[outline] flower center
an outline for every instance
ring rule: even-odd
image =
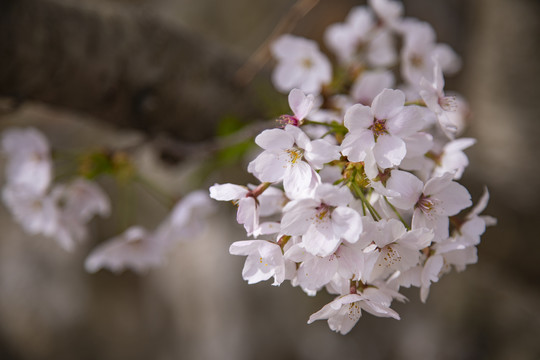
[[[313,66],[314,65],[312,60],[309,58],[303,58],[301,62],[302,66],[307,69],[311,69]]]
[[[430,197],[423,194],[422,194],[419,199],[415,206],[416,208],[420,208],[423,212],[427,214],[431,212],[433,210],[434,206],[434,202]]]
[[[373,123],[369,128],[373,132],[375,139],[376,140],[379,136],[384,134],[388,134],[388,132],[386,128],[386,119],[380,119],[382,120],[376,119]]]
[[[316,214],[314,219],[316,223],[320,223],[321,224],[326,222],[329,217],[330,217],[332,208],[328,205],[323,203],[321,203],[321,205],[316,208],[317,213]]]
[[[291,164],[295,164],[298,160],[302,158],[302,151],[299,149],[287,149],[286,151],[289,155],[289,160]]]
[[[457,110],[457,102],[455,97],[453,96],[447,96],[445,97],[440,97],[438,101],[438,102],[442,109],[449,112],[453,112]]]
[[[413,54],[410,58],[411,65],[416,68],[420,68],[424,65],[424,61],[422,57],[418,54]]]
[[[284,127],[287,125],[299,126],[301,124],[300,123],[299,119],[294,116],[290,115],[281,115],[277,120],[277,122],[282,126],[280,127]]]

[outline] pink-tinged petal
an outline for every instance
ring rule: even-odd
[[[368,53],[367,57],[369,62],[376,67],[389,67],[396,63],[397,55],[393,34],[389,31],[382,30],[372,39],[368,46]],[[393,86],[393,84],[386,87],[389,88]]]
[[[341,62],[349,62],[351,58],[355,48],[357,41],[356,37],[352,36],[350,28],[347,24],[337,23],[338,24],[333,24],[328,27],[327,28],[324,34],[324,40],[328,48],[333,51]]]
[[[288,97],[289,105],[295,116],[299,120],[304,119],[309,113],[313,107],[314,103],[314,98],[312,94],[306,96],[303,91],[298,89],[294,89],[290,92]]]
[[[417,203],[419,198],[422,193],[423,186],[423,182],[411,173],[399,170],[392,170],[390,178],[387,182],[387,189],[398,193],[399,195],[389,199],[394,206],[400,209],[412,209],[415,204]]]
[[[469,214],[468,217],[473,217],[471,216],[477,215],[484,211],[487,206],[489,199],[489,192],[487,188],[488,187],[484,187],[484,191],[481,197],[478,202]]]
[[[474,245],[466,248],[462,250],[458,250],[447,253],[444,256],[445,262],[454,266],[458,272],[465,270],[467,264],[475,264],[478,260],[477,249]]]
[[[405,101],[405,95],[401,90],[384,89],[381,93],[377,95],[373,101],[372,106],[372,110],[375,118],[379,120],[388,119],[393,116],[399,111],[401,111],[404,105]]]
[[[362,251],[358,251],[357,247],[347,246],[346,244],[342,244],[338,249],[335,254],[339,259],[339,266],[338,271],[341,277],[349,279],[360,279],[362,272],[363,274],[364,260],[364,255]]]
[[[333,301],[326,305],[319,311],[311,315],[307,323],[310,324],[317,320],[327,319],[331,329],[335,331],[338,331],[344,334],[351,330],[354,325],[360,317],[360,309],[357,307],[348,305],[365,299],[361,296],[356,294],[350,294],[348,295],[340,296]],[[356,311],[350,314],[347,312],[354,310]]]
[[[291,125],[286,125],[284,131],[293,138],[298,147],[304,149],[309,146],[310,142],[310,140],[308,136],[298,127]]]
[[[440,214],[448,216],[456,215],[458,213],[462,210],[472,205],[471,197],[468,191],[465,187],[460,184],[456,182],[451,182],[441,191],[433,195],[435,197],[440,201],[439,208],[440,206]]]
[[[402,137],[406,137],[414,134],[424,127],[426,123],[422,115],[423,113],[418,106],[407,106],[386,121],[386,127],[389,133],[396,136]]]
[[[430,245],[431,242],[434,236],[433,232],[431,230],[424,228],[416,229],[407,232],[399,238],[399,244],[404,245],[415,250],[420,250]]]
[[[418,91],[420,96],[428,108],[436,114],[440,114],[443,110],[439,104],[439,96],[435,90],[429,82],[423,77],[420,84],[422,90]]]
[[[238,204],[237,221],[239,224],[243,224],[248,236],[252,235],[258,229],[259,225],[259,220],[258,207],[254,198],[252,197],[245,197],[240,199]]]
[[[284,212],[281,222],[281,230],[284,234],[296,236],[299,236],[304,234],[312,223],[310,219],[315,217],[318,214],[314,207],[299,207]]]
[[[426,133],[420,132],[407,137],[404,140],[406,144],[407,152],[407,158],[422,156],[432,149],[433,145],[433,135]]]
[[[480,241],[480,236],[485,232],[486,226],[486,222],[480,217],[475,217],[465,222],[461,227],[460,231],[464,237],[466,237],[468,241],[468,244],[473,245],[478,245]]]
[[[350,132],[361,130],[365,130],[373,124],[374,119],[371,108],[367,106],[360,104],[355,104],[349,108],[346,112],[344,116],[344,124]]]
[[[281,229],[281,226],[279,222],[265,222],[260,224],[258,229],[254,232],[254,236],[256,237],[260,235],[266,235],[278,233]]]
[[[440,64],[442,71],[446,74],[451,75],[457,72],[461,67],[461,59],[449,45],[445,44],[437,44],[432,52],[432,57],[435,59],[436,63]]]
[[[287,34],[281,36],[269,46],[273,56],[279,59],[286,59],[290,54],[294,54],[297,50],[298,46],[298,39],[300,38]]]
[[[283,150],[292,148],[294,144],[294,138],[292,135],[281,129],[266,129],[255,138],[255,143],[262,148],[266,150]]]
[[[428,295],[431,282],[437,282],[439,279],[439,274],[444,264],[443,257],[439,255],[436,255],[429,257],[424,266],[421,276],[421,281],[422,285],[421,290],[421,301],[425,303]]]
[[[221,201],[230,201],[239,199],[245,197],[249,190],[242,186],[229,183],[224,184],[215,184],[209,188],[210,193],[210,197],[216,200]]]
[[[298,263],[302,262],[312,257],[312,255],[307,252],[303,247],[301,244],[296,244],[292,246],[285,252],[284,257],[288,260]]]
[[[322,257],[312,256],[301,264],[297,272],[297,279],[300,285],[305,288],[311,290],[317,290],[319,289],[330,281],[336,273],[338,268],[338,262],[335,256]]]
[[[424,213],[421,209],[417,208],[414,211],[412,221],[412,228],[415,229],[425,228],[433,230],[434,234],[433,242],[437,242],[441,241],[445,239],[449,236],[449,218],[446,216],[438,216],[435,214],[427,213],[429,214]]]
[[[444,152],[449,152],[447,153],[461,151],[467,148],[468,148],[476,143],[476,139],[472,138],[461,138],[450,142],[446,144],[444,148]]]
[[[458,130],[459,125],[456,121],[457,119],[453,117],[448,116],[449,113],[443,111],[436,115],[440,126],[444,133],[449,139],[453,139],[456,135]]]
[[[152,267],[157,267],[163,263],[166,249],[154,241],[153,237],[143,228],[136,226],[129,228],[123,233],[96,247],[85,260],[85,267],[86,271],[93,273],[104,267],[113,272],[117,273],[126,269],[130,269],[140,273],[145,271]]]
[[[395,81],[394,76],[391,71],[364,71],[361,75],[355,82],[351,90],[351,96],[360,103],[366,105],[371,105],[373,100],[383,89],[392,87]]]
[[[313,185],[312,180],[314,173],[313,169],[304,161],[298,161],[290,166],[286,172],[283,180],[283,184],[285,192],[289,198],[297,198],[303,194],[312,190]]]
[[[278,91],[285,93],[297,86],[302,82],[302,78],[303,74],[296,65],[289,62],[282,62],[277,65],[273,72],[271,77],[272,83]]]
[[[340,187],[334,186],[330,184],[320,184],[317,188],[314,195],[324,203],[331,206],[346,206],[354,200],[354,199],[350,191],[347,187]]]
[[[452,181],[454,175],[450,173],[446,173],[441,176],[432,178],[426,182],[423,193],[426,195],[434,195],[438,193],[448,186]]]
[[[246,240],[244,241],[237,241],[231,244],[229,248],[229,253],[232,255],[240,255],[244,256],[248,255],[258,248],[262,242],[267,242],[264,240]]]
[[[391,24],[395,22],[399,18],[400,18],[403,12],[403,5],[400,1],[380,0],[369,0],[368,3],[374,10],[378,16],[386,22]]]
[[[322,169],[324,164],[339,159],[341,155],[339,151],[339,146],[334,145],[323,139],[319,139],[311,142],[306,147],[306,151],[304,154],[305,159],[316,169]]]
[[[306,250],[313,255],[324,257],[330,255],[335,252],[340,243],[340,237],[334,234],[332,224],[329,218],[324,218],[314,224],[314,225],[310,226],[307,231],[302,237],[302,242]]]
[[[396,136],[388,135],[381,135],[377,140],[373,148],[373,152],[378,165],[384,169],[392,167],[395,165],[399,165],[405,156],[406,154],[406,149],[405,142],[400,138]]]
[[[348,133],[345,138],[341,145],[342,149],[342,154],[348,157],[349,161],[356,162],[364,161],[368,152],[372,149],[375,144],[374,137],[372,131],[368,130],[364,130],[359,132],[353,133]]]
[[[248,164],[248,172],[252,173],[256,177],[263,182],[276,182],[282,180],[288,168],[288,154],[285,153],[279,154],[272,153],[268,151],[265,151]]]
[[[359,236],[362,231],[362,223],[360,215],[354,210],[350,208],[342,206],[340,206],[333,210],[331,217],[332,219],[332,224],[334,229],[334,233],[339,234],[344,239],[350,243],[354,243],[358,241]]]

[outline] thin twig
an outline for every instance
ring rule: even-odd
[[[270,57],[269,50],[270,44],[279,36],[284,33],[289,32],[295,27],[299,20],[312,10],[320,0],[298,0],[291,8],[261,45],[257,48],[238,71],[235,75],[235,80],[239,85],[244,86],[251,82],[256,74],[261,70],[268,61]]]

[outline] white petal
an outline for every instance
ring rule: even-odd
[[[314,98],[311,94],[306,96],[301,90],[297,89],[293,89],[289,94],[288,99],[290,107],[294,114],[297,119],[300,120],[304,119],[310,112],[314,104]]]
[[[362,224],[360,215],[356,211],[352,209],[347,207],[339,206],[331,213],[332,221],[334,232],[342,238],[346,240],[350,243],[354,243],[358,240],[359,236],[362,232]]]
[[[229,183],[224,184],[215,184],[209,188],[210,193],[210,197],[216,200],[221,201],[230,201],[239,199],[245,197],[249,190],[242,186]]]
[[[306,148],[306,151],[304,155],[305,159],[316,169],[322,169],[324,164],[340,158],[339,146],[334,145],[323,139],[313,140]]]
[[[298,161],[289,168],[287,170],[284,177],[283,182],[284,189],[286,194],[291,198],[296,198],[300,196],[310,190],[311,190],[313,174],[314,172],[312,168],[304,161]]]
[[[372,110],[375,118],[379,120],[388,119],[402,109],[404,105],[405,101],[405,95],[401,90],[384,89],[381,93],[377,95],[373,101],[372,106]]]
[[[268,151],[265,151],[248,164],[248,172],[252,173],[256,177],[263,182],[276,182],[282,180],[288,168],[289,155],[284,152],[280,154],[273,153]]]
[[[371,130],[364,130],[364,131],[352,133],[348,133],[345,138],[341,145],[343,155],[348,157],[349,161],[356,162],[364,161],[368,152],[370,152],[375,144],[374,136]]]
[[[399,170],[392,170],[390,179],[387,182],[387,189],[398,193],[400,195],[391,198],[390,201],[396,208],[409,210],[413,208],[422,193],[423,186],[423,182],[411,173]]]
[[[288,133],[281,129],[266,129],[255,138],[255,143],[262,148],[266,150],[283,150],[288,149],[293,147],[294,143],[294,138]]]
[[[449,216],[455,215],[464,209],[472,205],[471,198],[469,193],[465,187],[455,182],[451,182],[441,191],[432,196],[435,197],[442,202],[439,205],[442,210],[441,214]]]
[[[351,92],[352,97],[359,102],[365,105],[371,105],[373,100],[383,89],[392,87],[395,81],[394,76],[390,71],[365,71],[357,79],[353,85]]]
[[[373,124],[374,118],[370,107],[359,104],[355,104],[348,109],[345,114],[344,119],[344,125],[351,131],[364,130]]]
[[[405,142],[400,138],[396,136],[388,135],[382,135],[378,137],[378,138],[373,148],[373,152],[378,165],[384,169],[392,167],[395,165],[399,165],[405,156],[406,154],[406,149]]]

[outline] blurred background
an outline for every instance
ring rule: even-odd
[[[114,234],[113,221],[95,221],[92,225],[92,238],[73,253],[64,252],[53,240],[25,235],[3,206],[0,212],[0,359],[328,359],[540,359],[540,238],[538,228],[540,209],[539,121],[540,107],[540,3],[535,0],[406,0],[404,14],[431,22],[440,40],[449,44],[463,57],[463,71],[447,81],[446,89],[457,90],[469,101],[472,115],[466,136],[478,138],[477,144],[467,152],[471,163],[462,181],[477,201],[485,184],[492,194],[486,213],[498,218],[499,224],[485,233],[479,248],[479,262],[462,273],[452,272],[433,285],[426,305],[420,302],[417,289],[405,291],[410,303],[394,305],[403,320],[381,319],[366,314],[347,336],[334,334],[323,320],[307,326],[308,317],[333,298],[323,292],[314,299],[285,283],[279,289],[264,283],[249,286],[240,278],[244,258],[228,255],[229,244],[246,236],[241,227],[234,224],[234,208],[224,203],[203,237],[192,243],[180,244],[169,256],[167,265],[140,276],[127,272],[116,276],[105,271],[90,276],[83,269],[84,258],[95,245]],[[193,64],[209,65],[202,75],[233,73],[260,45],[296,2],[292,0],[19,0],[1,0],[0,21],[0,37],[0,129],[16,125],[33,125],[43,131],[55,146],[67,149],[132,144],[151,134],[194,141],[210,137],[213,118],[236,112],[248,120],[264,117],[264,99],[257,99],[269,90],[268,69],[262,71],[249,89],[238,89],[225,78],[208,76],[207,83],[178,89],[175,107],[162,98],[163,87],[141,88],[127,96],[120,85],[110,85],[105,102],[91,103],[99,91],[90,75],[98,66],[106,74],[116,71],[106,63],[108,49],[124,47],[134,71],[125,79],[147,79],[182,76],[189,84]],[[165,188],[182,195],[182,185],[195,164],[187,159],[164,162],[151,146],[136,152],[137,162]],[[323,0],[295,24],[292,33],[320,40],[326,25],[343,20],[351,7],[366,2],[349,0]],[[40,31],[27,24],[35,16],[49,30],[69,19],[69,31],[57,33],[63,44],[73,40],[73,52],[49,42],[42,48],[29,45],[40,38]],[[166,215],[166,210],[142,192],[137,192],[137,221],[152,227]],[[245,183],[240,164],[207,180],[207,186],[217,182]],[[95,44],[81,57],[76,48],[83,34],[97,34]],[[44,74],[50,63],[65,63],[62,72]],[[166,40],[146,44],[148,34]],[[197,57],[190,60],[190,44],[195,44]],[[127,111],[123,101],[129,100],[137,111]],[[175,39],[180,39],[178,54],[171,43]],[[117,36],[126,42],[106,43]],[[15,62],[11,48],[19,48]],[[71,60],[82,68],[70,67]],[[78,86],[65,85],[78,80]]]

